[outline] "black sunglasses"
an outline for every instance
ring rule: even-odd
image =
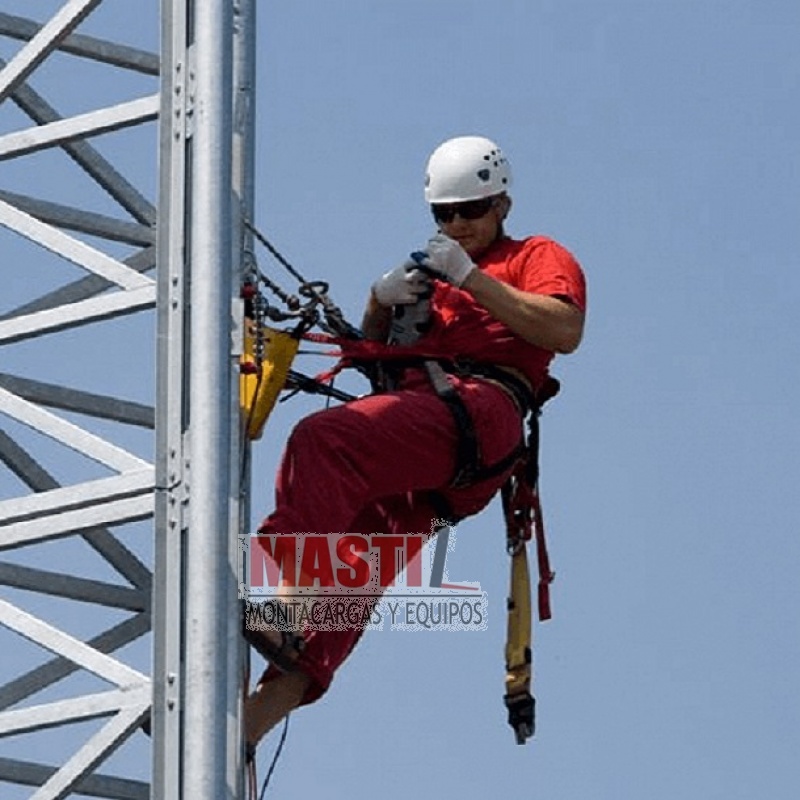
[[[475,200],[453,203],[448,203],[432,204],[431,209],[435,222],[446,224],[452,222],[457,213],[463,220],[476,220],[486,215],[494,205],[495,198],[492,196]]]

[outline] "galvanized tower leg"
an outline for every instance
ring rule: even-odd
[[[242,795],[241,736],[242,650],[236,599],[238,542],[249,508],[237,399],[242,307],[237,294],[250,245],[243,220],[253,216],[254,0],[163,0],[124,5],[161,19],[161,55],[85,35],[79,28],[103,0],[66,0],[50,20],[36,21],[3,13],[0,0],[0,35],[21,43],[16,54],[0,65],[0,114],[13,103],[33,123],[0,136],[0,278],[59,269],[57,276],[15,305],[0,305],[0,363],[22,367],[0,375],[0,647],[12,649],[18,634],[51,655],[12,675],[0,659],[0,797],[62,798],[78,791],[100,797],[163,800],[215,800]],[[49,58],[66,56],[139,76],[150,88],[70,117],[59,113],[38,70]],[[102,210],[45,196],[52,183],[25,160],[43,153],[63,154],[104,197]],[[120,776],[120,764],[100,772],[119,747],[139,747],[129,765],[140,767],[152,753],[151,768]],[[130,170],[130,144],[97,150],[92,137],[104,136],[104,144],[142,129],[135,169]],[[15,736],[52,731],[35,752],[5,747]],[[151,405],[125,399],[124,386],[150,384],[158,372]],[[85,358],[58,358],[83,331],[91,343]],[[61,687],[70,676],[97,676],[103,691]],[[103,560],[102,573],[88,575],[80,548]],[[134,182],[158,174],[157,202]],[[152,630],[152,648],[117,651]],[[23,164],[10,184],[4,183],[3,162]],[[151,338],[155,307],[157,371],[146,343]],[[95,346],[112,352],[86,371]],[[85,108],[91,106],[92,80],[80,85]],[[60,599],[81,602],[80,611],[60,611]],[[84,636],[68,632],[76,620],[92,631]],[[112,324],[124,319],[137,327],[120,332]],[[150,133],[160,117],[157,152]],[[73,550],[53,558],[53,543]],[[97,720],[94,731],[69,726]],[[50,600],[27,606],[31,593]],[[110,149],[127,167],[115,165]],[[29,348],[16,358],[16,345]]]
[[[253,3],[212,0],[191,4],[173,1],[164,18],[163,120],[172,120],[161,132],[162,171],[159,244],[160,296],[170,298],[159,310],[158,471],[157,530],[159,554],[156,572],[156,704],[154,708],[154,797],[217,798],[238,796],[241,790],[241,724],[242,660],[237,608],[238,535],[243,519],[240,430],[237,396],[242,309],[238,297],[245,240],[243,219],[252,215]]]
[[[160,292],[172,299],[160,309],[159,406],[158,426],[159,490],[157,521],[164,519],[163,555],[157,565],[156,641],[158,658],[154,740],[157,763],[154,788],[164,797],[209,798],[233,797],[237,793],[241,678],[236,603],[236,560],[239,526],[240,458],[238,408],[232,388],[238,386],[238,349],[231,343],[241,339],[241,309],[233,290],[241,281],[243,216],[252,214],[250,118],[253,74],[238,74],[236,171],[240,186],[233,186],[233,5],[225,0],[197,3],[190,17],[180,14],[187,4],[172,2],[173,14],[165,17],[164,105],[161,114],[174,122],[162,127],[161,148],[171,169],[162,171],[160,253]],[[242,49],[252,35],[250,4],[237,5],[237,64],[249,66],[253,57]],[[181,597],[170,594],[182,583]]]

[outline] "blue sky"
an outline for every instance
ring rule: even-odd
[[[300,264],[332,276],[338,293],[354,316],[372,277],[425,240],[431,228],[421,198],[421,172],[430,148],[454,133],[482,133],[496,138],[508,153],[516,176],[510,232],[551,234],[575,252],[589,276],[589,316],[583,348],[554,367],[565,386],[545,415],[542,488],[555,571],[554,619],[536,631],[538,734],[525,748],[515,746],[501,707],[503,621],[506,569],[497,507],[460,526],[452,573],[480,581],[492,601],[488,631],[480,634],[374,634],[361,645],[322,705],[297,713],[275,785],[276,796],[323,788],[333,796],[492,796],[500,793],[565,799],[795,797],[799,788],[800,703],[794,685],[800,658],[797,515],[796,330],[791,309],[798,292],[798,59],[795,48],[800,12],[792,3],[718,2],[457,2],[287,4],[261,15],[259,220]]]
[[[259,4],[257,224],[303,273],[331,281],[333,296],[356,321],[370,282],[422,244],[433,230],[422,200],[422,175],[428,152],[448,136],[478,132],[500,142],[516,175],[509,232],[550,234],[571,249],[587,271],[589,314],[584,345],[554,366],[564,390],[544,414],[542,491],[556,581],[553,590],[554,619],[534,632],[538,734],[524,747],[515,746],[502,704],[507,565],[498,506],[461,525],[448,565],[453,578],[478,581],[490,597],[489,625],[484,633],[369,633],[321,703],[295,713],[273,783],[272,797],[382,798],[519,796],[565,800],[673,800],[793,800],[800,789],[800,695],[800,541],[798,535],[797,325],[800,190],[799,5],[787,0],[683,1],[410,0],[399,2],[300,0]],[[313,398],[280,405],[255,451],[253,523],[270,509],[272,476],[287,432],[298,417],[319,405]],[[126,42],[152,41],[156,25],[142,22],[115,32]],[[109,13],[86,21],[85,33],[115,34]],[[16,264],[1,267],[20,296],[30,291]],[[68,74],[61,76],[64,103],[86,101]],[[261,268],[280,280],[285,278],[262,251]],[[262,775],[275,738],[261,747]]]

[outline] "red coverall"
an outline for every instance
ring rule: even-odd
[[[422,371],[413,369],[395,392],[370,396],[312,414],[297,425],[288,441],[277,479],[275,511],[260,525],[260,533],[430,533],[432,520],[439,515],[427,496],[432,489],[442,494],[458,519],[477,513],[487,505],[511,471],[459,490],[449,486],[455,474],[458,434],[451,412],[437,394]],[[424,341],[434,350],[481,363],[512,367],[524,373],[534,388],[541,385],[554,354],[526,342],[493,318],[464,291],[437,280],[432,301],[432,326]],[[557,296],[585,309],[585,281],[578,263],[562,246],[542,236],[523,240],[501,239],[479,260],[478,267],[495,278],[532,293]],[[513,451],[522,438],[522,419],[514,402],[502,388],[481,378],[452,378],[471,416],[485,466],[494,464]],[[312,703],[328,689],[334,673],[356,644],[364,628],[337,631],[305,631],[306,646],[296,666],[312,678],[302,703]],[[265,680],[280,674],[271,666],[264,675]]]

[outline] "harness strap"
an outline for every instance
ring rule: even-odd
[[[463,488],[501,475],[513,466],[525,454],[526,446],[524,441],[520,441],[512,451],[498,461],[490,465],[484,465],[479,444],[471,416],[461,396],[449,380],[448,373],[462,377],[469,376],[483,377],[500,383],[512,393],[523,416],[533,407],[533,397],[524,382],[502,369],[483,365],[425,360],[423,366],[437,394],[447,406],[453,417],[458,437],[456,448],[456,471],[450,485],[454,488]]]
[[[545,531],[538,488],[533,494],[532,501],[534,517],[535,535],[539,580],[537,589],[538,595],[538,614],[541,621],[548,620],[552,617],[549,586],[555,580],[555,574],[551,569],[545,537]]]
[[[541,622],[552,618],[549,588],[556,575],[551,569],[545,535],[545,530],[537,482],[538,474],[537,452],[538,442],[536,421],[532,418],[530,422],[531,430],[527,452],[528,456],[527,461],[521,462],[505,483],[501,489],[502,504],[507,534],[507,550],[512,555],[527,544],[531,539],[535,539],[539,580],[537,589],[538,597],[538,615]]]
[[[524,744],[527,738],[533,736],[535,725],[535,700],[531,693],[532,675],[532,655],[530,583],[527,549],[523,546],[512,554],[509,593],[507,604],[507,637],[505,649],[506,672],[504,701],[508,712],[508,722],[514,730],[517,744]]]
[[[537,406],[536,398],[525,381],[515,375],[507,369],[490,364],[461,360],[439,362],[445,371],[461,377],[480,377],[499,383],[512,394],[523,415]]]
[[[455,488],[465,487],[477,482],[476,477],[481,465],[480,448],[470,414],[461,397],[449,380],[447,375],[441,365],[434,361],[424,361],[424,367],[438,396],[447,406],[453,417],[457,434],[456,457],[456,472],[450,484]]]

